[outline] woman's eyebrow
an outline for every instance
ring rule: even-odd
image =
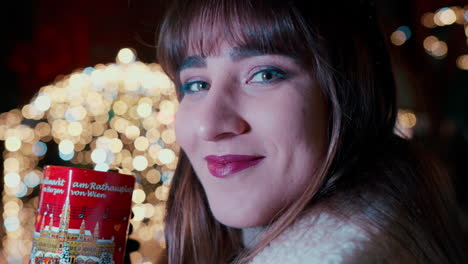
[[[229,52],[229,56],[233,62],[239,61],[246,58],[265,55],[281,55],[283,54],[273,54],[257,49],[253,49],[237,47],[233,47]],[[206,58],[198,55],[188,56],[182,61],[177,69],[177,73],[179,73],[183,70],[190,68],[205,68],[207,65]],[[295,57],[287,55],[283,55],[284,56],[289,57],[293,59],[297,59]]]
[[[249,49],[234,47],[236,48],[232,48],[229,52],[229,55],[233,61],[238,61],[248,57],[264,55],[266,55],[266,53],[256,49]],[[192,56],[188,56],[182,61],[177,69],[177,72],[180,72],[185,69],[190,68],[201,68],[206,67],[206,58],[196,55]]]
[[[177,69],[178,74],[179,73],[183,70],[189,68],[201,68],[206,67],[206,58],[204,58],[200,56],[188,56],[182,61]]]
[[[266,55],[268,55],[269,54],[265,52],[257,49],[252,49],[235,47],[230,50],[229,55],[232,61],[237,61],[250,57]]]
[[[290,55],[287,54],[267,52],[259,49],[252,49],[239,47],[235,47],[230,50],[229,55],[232,61],[236,62],[246,58],[258,56],[270,55],[274,55],[287,57],[294,60],[295,62],[299,61],[297,57]]]

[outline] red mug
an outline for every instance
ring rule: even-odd
[[[30,263],[84,263],[88,264],[95,263],[105,264],[110,263],[119,264],[123,263],[131,209],[131,201],[135,180],[133,176],[110,172],[103,172],[77,168],[54,166],[46,166],[44,170],[36,221],[32,251],[30,257]]]

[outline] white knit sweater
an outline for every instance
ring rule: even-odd
[[[364,243],[369,240],[363,230],[357,226],[349,223],[345,223],[341,220],[328,214],[321,213],[319,216],[310,214],[302,218],[287,229],[274,240],[249,263],[252,264],[328,264],[356,262],[355,252],[364,250]],[[261,230],[260,228],[243,229],[244,244],[248,247],[255,243],[255,239]]]

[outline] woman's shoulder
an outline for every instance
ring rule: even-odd
[[[369,238],[363,229],[357,225],[339,218],[327,213],[310,213],[303,216],[274,240],[253,259],[251,264],[285,263],[296,264],[301,264],[306,263],[311,264],[318,263],[322,264],[329,263],[348,263],[352,259],[356,252],[361,252],[365,250],[365,246],[368,242]]]

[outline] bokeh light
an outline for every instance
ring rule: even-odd
[[[7,138],[5,142],[5,146],[7,150],[13,152],[18,151],[21,147],[22,143],[20,139],[19,138],[14,136],[11,136]]]
[[[139,116],[143,118],[145,118],[152,114],[152,106],[150,104],[146,103],[142,103],[138,105],[137,110]]]
[[[18,173],[14,172],[8,172],[4,177],[4,182],[7,187],[14,188],[18,186],[20,184],[21,180],[20,176]]]
[[[0,114],[0,140],[4,141],[5,150],[3,154],[4,179],[3,204],[3,221],[6,234],[2,242],[0,253],[8,257],[12,263],[21,263],[29,253],[32,245],[32,233],[38,200],[37,196],[42,174],[42,164],[47,166],[52,154],[70,166],[78,166],[103,171],[116,170],[120,173],[129,174],[137,178],[138,186],[133,198],[134,204],[132,209],[134,216],[131,220],[134,230],[131,237],[141,242],[158,238],[153,247],[164,247],[163,222],[165,203],[169,189],[168,185],[173,174],[178,158],[179,149],[175,142],[174,119],[178,104],[175,88],[158,64],[144,64],[136,60],[136,52],[128,47],[119,51],[116,63],[100,64],[75,71],[70,74],[59,77],[51,84],[40,88],[36,96],[27,104],[19,108]],[[142,259],[149,256],[139,253]],[[51,151],[58,149],[58,153]]]
[[[423,15],[421,18],[421,24],[426,27],[428,28],[432,28],[436,27],[436,24],[434,22],[434,13],[428,12],[424,14]]]
[[[34,102],[34,105],[37,109],[41,111],[45,111],[49,109],[51,104],[51,101],[49,97],[45,95],[39,95]]]
[[[27,187],[32,188],[36,187],[40,182],[40,177],[41,177],[39,172],[35,171],[30,171],[32,172],[27,173],[24,178],[24,181]]]
[[[413,128],[416,124],[417,121],[416,116],[412,111],[404,110],[400,110],[398,113],[398,120],[402,125],[403,127],[408,128]]]
[[[161,178],[161,174],[158,170],[154,169],[150,169],[147,173],[146,178],[149,183],[155,184],[159,182]]]
[[[411,32],[410,28],[407,26],[400,26],[398,29],[391,34],[390,39],[393,45],[400,46],[402,45],[410,38],[412,33]]]
[[[447,7],[443,7],[445,8],[442,8],[436,13],[437,21],[441,23],[437,24],[441,26],[446,25],[450,25],[454,23],[457,19],[456,14],[453,10],[453,9]]]
[[[158,152],[158,157],[160,161],[164,164],[168,164],[172,162],[176,158],[175,155],[174,151],[173,151],[170,149],[162,149],[162,150]]]
[[[133,191],[132,200],[135,203],[139,203],[137,204],[143,203],[146,197],[146,195],[144,191],[140,189],[137,189]]]
[[[123,48],[118,52],[117,59],[120,62],[124,64],[128,64],[134,62],[136,58],[135,54],[134,53],[131,49],[127,48]]]
[[[148,166],[148,160],[143,156],[136,156],[133,160],[133,166],[136,170],[141,171],[145,170]]]
[[[437,59],[442,59],[446,56],[448,51],[448,47],[446,43],[444,41],[440,41],[437,37],[433,36],[429,36],[425,38],[423,42],[423,46],[427,53]]]
[[[456,63],[458,67],[459,68],[463,70],[468,70],[468,55],[464,54],[466,55],[462,55],[457,58]]]
[[[73,153],[74,149],[74,145],[72,141],[70,140],[64,140],[60,142],[59,147],[59,151],[63,154],[67,155]]]

